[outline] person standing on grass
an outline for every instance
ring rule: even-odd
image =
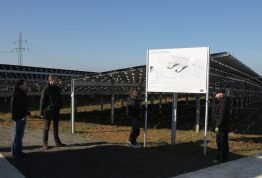
[[[62,105],[61,93],[60,88],[56,85],[58,80],[58,78],[57,77],[53,75],[49,75],[48,80],[48,85],[42,90],[40,102],[40,114],[41,118],[44,118],[45,122],[43,134],[43,149],[48,149],[48,136],[51,122],[53,119],[53,129],[54,139],[56,146],[66,146],[60,141],[59,134],[59,121],[60,109]]]
[[[138,100],[138,94],[137,90],[133,89],[131,89],[129,93],[129,97],[127,99],[128,118],[129,121],[132,127],[132,128],[128,141],[128,146],[136,148],[140,147],[138,144],[136,139],[137,139],[140,133],[139,124],[138,118],[140,113],[140,100]]]
[[[225,90],[223,89],[219,89],[221,90],[218,90],[215,97],[216,99],[215,118],[215,125],[216,141],[218,149],[217,157],[215,161],[218,162],[223,162],[227,160],[228,159],[229,147],[228,141],[229,125],[229,120],[230,106],[229,101],[230,103],[230,99],[225,96]]]
[[[22,152],[22,142],[24,135],[26,120],[27,115],[31,115],[29,111],[28,113],[27,100],[27,92],[28,88],[27,83],[25,80],[18,80],[11,98],[11,107],[12,119],[14,122],[14,130],[12,143],[11,148],[12,157],[14,158],[21,157],[25,156],[25,153]]]

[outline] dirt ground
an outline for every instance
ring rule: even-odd
[[[61,139],[69,146],[61,148],[53,147],[47,151],[43,151],[41,148],[42,130],[44,121],[34,114],[34,117],[28,118],[26,133],[24,140],[24,144],[25,152],[29,153],[27,157],[13,160],[8,158],[9,162],[12,164],[27,177],[64,177],[62,178],[71,177],[170,177],[185,173],[190,172],[214,165],[212,161],[216,156],[216,150],[215,135],[210,127],[208,134],[208,149],[207,156],[203,156],[203,132],[197,133],[184,124],[188,118],[178,119],[177,142],[174,146],[170,146],[171,134],[169,120],[165,120],[163,113],[157,116],[162,118],[149,121],[148,140],[148,144],[147,148],[133,149],[126,146],[126,142],[130,132],[128,120],[123,116],[123,111],[116,112],[116,123],[111,126],[109,116],[110,112],[90,111],[87,113],[77,113],[76,134],[72,135],[70,132],[70,126],[69,116],[62,114],[60,125]],[[259,126],[262,126],[262,105],[246,108],[241,115],[235,116],[232,120],[232,131],[229,136],[230,152],[230,160],[236,159],[262,152],[262,132]],[[0,152],[3,152],[5,156],[10,157],[11,132],[12,124],[10,120],[10,114],[2,114],[0,117],[0,134],[2,139],[0,145]],[[141,119],[141,132],[138,141],[143,143],[143,122]],[[54,145],[50,132],[50,146]],[[185,113],[189,113],[187,108],[185,108]],[[171,114],[166,111],[165,115]]]

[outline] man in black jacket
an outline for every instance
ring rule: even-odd
[[[129,93],[130,96],[127,99],[128,117],[129,120],[131,124],[132,128],[128,141],[128,146],[136,148],[140,147],[137,143],[137,139],[140,133],[139,124],[138,118],[140,113],[140,100],[137,99],[138,93],[135,89],[132,89]]]
[[[229,124],[229,120],[230,106],[229,101],[230,103],[230,99],[225,96],[225,91],[224,89],[220,89],[219,91],[218,89],[216,96],[215,95],[216,100],[215,117],[215,125],[216,139],[218,150],[217,158],[216,161],[222,162],[227,160],[228,159],[229,147],[228,142]]]
[[[16,85],[13,93],[11,99],[11,106],[12,120],[13,120],[15,124],[13,138],[11,147],[11,151],[13,158],[20,157],[25,155],[26,154],[22,152],[22,142],[24,134],[26,122],[26,116],[31,114],[28,112],[27,103],[27,95],[26,93],[28,88],[27,86],[27,82],[24,80],[19,80]]]
[[[43,135],[43,147],[44,149],[48,149],[48,135],[51,122],[53,119],[53,129],[54,139],[56,146],[66,146],[60,140],[58,132],[59,128],[59,117],[60,107],[62,106],[61,93],[60,88],[56,85],[57,81],[57,77],[53,75],[49,75],[48,80],[48,85],[42,90],[40,104],[40,116],[45,119],[45,123]]]

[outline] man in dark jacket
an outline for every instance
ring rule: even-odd
[[[228,142],[229,124],[229,120],[230,106],[229,101],[230,103],[230,99],[225,96],[225,91],[224,89],[220,89],[217,93],[216,95],[216,99],[215,118],[215,125],[216,139],[218,150],[217,158],[216,161],[222,162],[227,160],[228,159],[229,147]]]
[[[140,147],[137,143],[137,139],[140,133],[139,124],[138,118],[140,113],[140,100],[137,99],[138,94],[136,90],[134,89],[132,89],[129,94],[130,95],[127,99],[128,116],[128,120],[130,121],[132,128],[129,138],[128,143],[129,146],[132,147],[136,148]]]
[[[53,129],[54,139],[56,146],[66,146],[60,140],[58,132],[59,128],[59,117],[60,107],[62,106],[61,93],[60,88],[56,85],[57,81],[57,77],[53,75],[49,75],[48,80],[48,86],[47,86],[42,90],[40,104],[40,116],[45,119],[45,123],[43,135],[43,147],[44,149],[48,149],[48,135],[50,127],[51,122],[53,119]]]
[[[25,153],[22,152],[22,142],[24,134],[26,122],[26,116],[31,114],[28,112],[27,103],[27,95],[26,93],[28,88],[27,86],[27,82],[24,80],[19,80],[16,85],[13,93],[11,99],[11,107],[12,119],[15,123],[13,137],[11,148],[11,151],[13,158],[25,156]]]

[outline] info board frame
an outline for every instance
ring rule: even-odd
[[[175,144],[176,142],[176,129],[177,113],[177,109],[178,93],[199,93],[206,94],[206,99],[205,97],[206,102],[205,111],[205,121],[204,142],[204,149],[203,154],[206,155],[207,149],[207,138],[208,116],[208,109],[209,85],[209,81],[210,59],[210,51],[209,47],[195,47],[193,48],[185,48],[163,49],[149,49],[147,50],[146,61],[146,78],[145,99],[145,116],[144,137],[144,147],[146,147],[147,140],[148,110],[148,92],[166,92],[173,93],[172,117],[172,123],[171,140],[171,144]],[[204,90],[202,85],[200,90],[187,90],[175,89],[173,90],[172,86],[167,90],[168,86],[166,87],[161,86],[161,88],[160,89],[152,87],[152,84],[149,89],[149,82],[153,82],[149,79],[149,72],[152,68],[152,66],[149,66],[150,62],[150,55],[152,51],[163,51],[170,52],[170,54],[176,53],[177,50],[183,51],[182,54],[183,55],[184,51],[187,55],[186,54],[185,58],[188,58],[188,54],[193,51],[199,50],[203,52],[205,52],[206,55],[204,61],[206,63],[202,65],[205,67],[205,86]],[[180,53],[180,57],[183,58]],[[174,82],[177,79],[173,79]],[[161,81],[161,77],[160,80],[158,81]],[[185,80],[187,79],[182,79]]]

